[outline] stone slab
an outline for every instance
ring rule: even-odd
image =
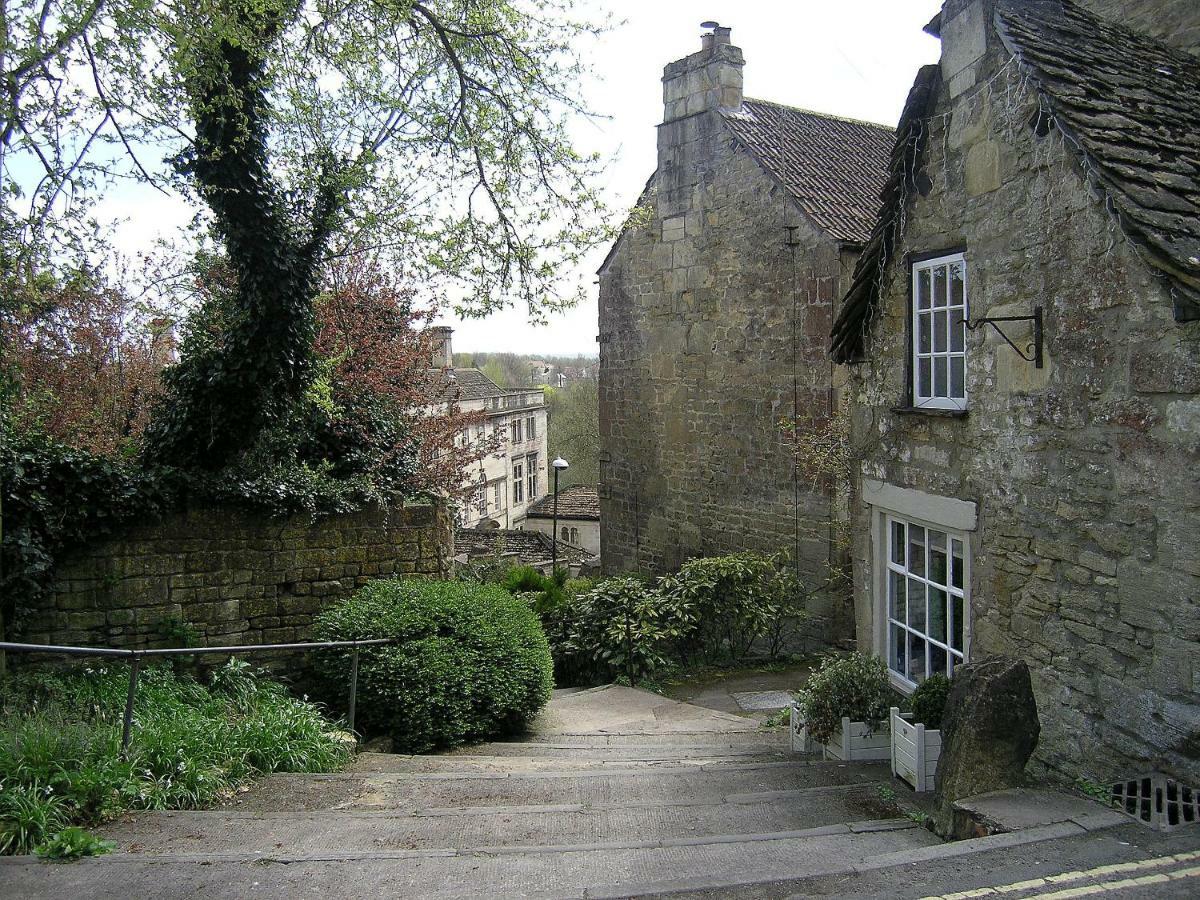
[[[747,711],[776,710],[788,707],[792,701],[793,697],[789,691],[756,691],[754,692],[734,692],[732,695],[738,706]]]
[[[995,831],[1010,832],[1059,823],[1073,823],[1088,830],[1124,824],[1129,821],[1127,817],[1092,800],[1046,789],[1018,788],[993,792],[959,800],[955,805],[974,819],[987,824]]]

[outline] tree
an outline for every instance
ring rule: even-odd
[[[564,388],[546,388],[548,415],[547,437],[549,454],[565,457],[571,465],[564,474],[559,488],[579,484],[595,487],[600,478],[599,465],[600,443],[598,416],[599,396],[598,381],[592,377],[568,383]]]

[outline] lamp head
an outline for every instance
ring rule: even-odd
[[[564,470],[569,467],[569,463],[561,457],[556,457],[551,464],[556,470]]]

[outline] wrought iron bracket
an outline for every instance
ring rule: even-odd
[[[1034,363],[1036,369],[1044,368],[1043,341],[1043,307],[1035,306],[1033,315],[1023,316],[985,317],[972,321],[965,319],[964,323],[967,329],[973,331],[985,325],[990,325],[996,332],[1023,360]],[[1001,329],[997,323],[1002,322],[1023,322],[1030,320],[1033,324],[1033,340],[1027,347],[1027,352],[1023,352]]]

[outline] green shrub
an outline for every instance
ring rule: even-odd
[[[943,674],[937,673],[926,678],[916,689],[910,697],[911,709],[914,721],[925,725],[927,729],[939,729],[940,727],[951,685],[950,679]]]
[[[34,849],[35,854],[41,858],[57,861],[66,861],[103,855],[112,851],[116,846],[114,842],[102,840],[79,826],[68,826]]]
[[[687,625],[671,601],[642,579],[634,576],[618,576],[600,581],[578,598],[572,611],[571,634],[568,648],[581,668],[590,663],[594,673],[604,678],[623,676],[635,684],[668,663],[666,653],[673,642],[679,638]]]
[[[741,659],[757,646],[762,646],[772,657],[778,654],[807,617],[804,608],[806,597],[795,574],[785,568],[785,554],[765,555],[750,552],[717,557],[694,559],[684,564],[677,575],[660,578],[658,587],[667,605],[675,611],[676,654],[687,662],[711,662],[722,659]]]
[[[215,673],[211,688],[159,666],[143,669],[134,706],[134,726],[128,757],[119,754],[122,717],[129,674],[125,666],[56,673],[26,672],[0,682],[0,853],[30,853],[73,824],[92,825],[131,809],[195,808],[210,804],[256,774],[278,771],[328,772],[341,767],[350,755],[316,707],[292,697],[278,684],[256,677],[244,663],[232,662]]]
[[[874,728],[887,719],[893,696],[886,665],[881,658],[858,652],[841,657],[826,658],[818,671],[812,674],[798,696],[800,715],[813,739],[820,743],[827,743],[834,734],[840,731],[842,718],[847,717],[854,721],[862,721]]]
[[[314,625],[314,636],[322,640],[347,640],[389,637],[403,639],[399,644],[361,649],[356,720],[366,732],[390,735],[397,751],[421,752],[514,733],[524,727],[547,702],[553,684],[551,656],[546,638],[532,608],[500,587],[467,583],[381,580],[367,585],[349,599],[321,613]],[[317,665],[333,697],[345,697],[349,670],[346,652],[323,654]]]

